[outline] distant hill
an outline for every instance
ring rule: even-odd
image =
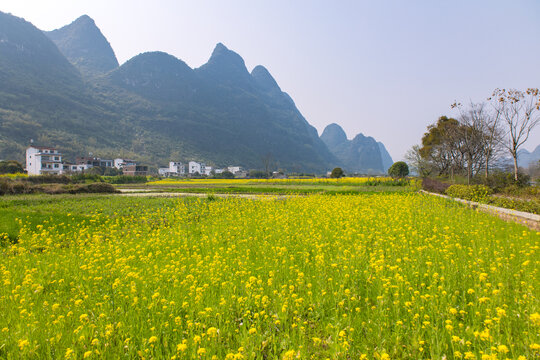
[[[356,135],[352,140],[348,140],[345,132],[339,125],[334,123],[327,126],[321,135],[321,139],[342,164],[346,172],[351,173],[376,174],[386,174],[388,169],[393,163],[391,158],[383,144],[376,141],[371,137],[367,137],[362,134]]]
[[[393,164],[394,163],[391,157],[391,156],[382,142],[378,142],[380,153],[381,151],[381,156],[383,168],[385,171],[386,174],[388,170]]]
[[[60,52],[55,44],[41,31],[22,19],[0,12],[0,158],[23,160],[24,150],[30,139],[53,145],[61,145],[65,148],[84,149],[81,145],[90,138],[97,144],[97,134],[103,131],[104,121],[114,122],[116,118],[102,108],[101,103],[95,101],[93,92],[86,87],[79,72]],[[107,146],[109,138],[99,142],[101,147]],[[116,125],[112,123],[106,126],[114,129]]]
[[[86,15],[83,15],[70,24],[56,30],[45,33],[57,46],[63,55],[85,76],[94,76],[106,73],[118,67],[119,65],[113,50],[109,43],[96,25],[93,19]]]
[[[539,162],[540,160],[540,145],[539,145],[531,152],[525,149],[522,149],[518,151],[518,163],[520,167],[528,168],[531,164],[535,164]]]
[[[207,64],[193,70],[183,62],[168,54],[157,52],[138,55],[119,67],[110,46],[92,20],[85,15],[64,28],[45,34],[25,20],[0,12],[0,158],[23,160],[24,149],[31,138],[38,144],[57,146],[69,157],[90,152],[103,157],[126,156],[152,165],[173,160],[198,159],[217,166],[235,164],[253,168],[262,168],[264,159],[271,159],[274,167],[292,171],[322,172],[331,169],[338,161],[319,138],[317,132],[304,118],[288,95],[282,91],[268,71],[260,65],[249,74],[241,57],[221,44],[217,45]]]

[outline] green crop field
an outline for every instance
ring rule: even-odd
[[[451,201],[405,191],[348,195],[315,195],[274,199],[270,197],[255,199],[121,197],[117,195],[6,196],[0,199],[0,359],[38,358],[42,359],[425,359],[535,359],[540,353],[539,251],[540,234],[518,225],[467,208]]]

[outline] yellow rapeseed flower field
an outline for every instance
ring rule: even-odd
[[[66,208],[60,219],[53,216],[37,224],[28,217],[21,217],[18,242],[0,248],[0,358],[89,359],[443,359],[534,359],[540,355],[539,262],[540,235],[523,227],[464,207],[451,201],[414,193],[292,197],[284,200],[210,199],[152,199],[109,196],[61,201],[53,206]],[[51,205],[34,205],[41,216]]]

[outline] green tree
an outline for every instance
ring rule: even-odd
[[[339,167],[337,167],[333,169],[331,174],[331,178],[340,178],[344,176],[344,171]]]
[[[408,165],[404,162],[402,161],[398,161],[393,164],[388,170],[388,174],[394,178],[402,178],[406,177],[409,173],[409,169]]]

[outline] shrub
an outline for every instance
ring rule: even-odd
[[[514,179],[514,173],[510,172],[498,171],[496,170],[489,174],[488,179],[480,179],[478,182],[482,181],[488,186],[495,192],[499,192],[506,188],[510,186],[525,187],[529,185],[530,180],[530,176],[522,173],[518,173],[518,179],[517,183]]]
[[[452,197],[459,198],[472,201],[486,201],[493,192],[490,188],[484,185],[464,185],[456,184],[452,185],[446,189],[446,194]]]
[[[235,176],[232,172],[228,171],[225,171],[219,174],[215,174],[214,177],[216,179],[234,179],[235,177]]]
[[[112,185],[107,183],[93,183],[91,184],[86,185],[87,191],[87,192],[92,193],[115,193],[119,191]]]
[[[122,184],[141,183],[146,183],[148,180],[146,176],[134,176],[122,175],[118,175],[116,176],[106,177],[105,180],[107,183],[116,184]]]
[[[29,176],[23,180],[33,184],[51,184],[56,183],[67,184],[71,182],[71,181],[70,177],[63,175],[39,175],[35,176]]]
[[[422,180],[422,188],[426,191],[444,194],[446,190],[450,187],[450,184],[448,184],[438,180],[430,178],[425,178],[423,179]]]
[[[249,178],[254,178],[259,179],[268,178],[268,173],[264,171],[258,170],[250,170],[249,173]]]
[[[71,179],[73,183],[85,183],[98,182],[102,182],[103,180],[101,176],[97,174],[85,173],[79,173],[71,176]]]

